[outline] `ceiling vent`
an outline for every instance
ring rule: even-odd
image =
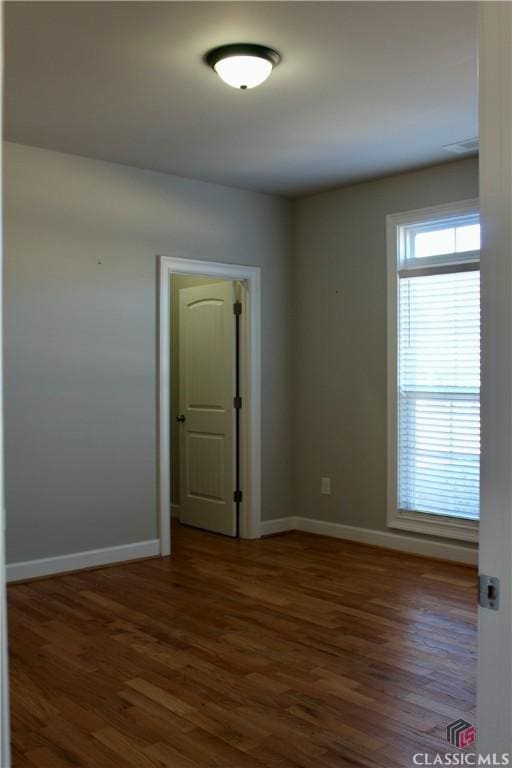
[[[479,136],[474,138],[467,139],[454,143],[445,145],[442,147],[444,150],[458,154],[474,153],[478,151],[479,147]]]

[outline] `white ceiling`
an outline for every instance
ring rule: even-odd
[[[9,2],[5,6],[6,53],[5,74],[5,131],[8,140],[246,188],[293,195],[455,158],[441,146],[477,135],[477,2],[312,2]],[[205,52],[216,45],[239,41],[263,43],[277,49],[284,59],[265,84],[252,91],[238,91],[225,85],[201,60]]]

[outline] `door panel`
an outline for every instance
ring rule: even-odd
[[[233,306],[235,299],[235,287],[232,282],[224,281],[219,283],[181,289],[179,293],[179,412],[186,419],[177,426],[180,431],[180,519],[183,523],[231,536],[236,536],[236,507],[233,501],[235,456],[234,417],[233,405],[235,362],[235,340]]]
[[[198,433],[187,431],[186,436],[187,443],[186,448],[186,461],[188,468],[187,489],[190,496],[196,499],[202,498],[224,502],[224,467],[225,461],[224,457],[225,441],[224,436]]]

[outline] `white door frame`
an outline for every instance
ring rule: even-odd
[[[158,420],[159,442],[159,528],[160,552],[162,557],[171,554],[171,529],[170,525],[171,505],[170,381],[171,313],[170,276],[179,274],[241,281],[244,292],[243,301],[244,307],[241,320],[242,389],[244,406],[241,411],[240,466],[243,500],[240,506],[240,538],[259,539],[261,526],[261,440],[260,427],[261,397],[260,268],[254,267],[165,256],[159,256],[159,405]]]
[[[4,478],[3,411],[2,405],[3,399],[2,350],[0,347],[0,767],[5,768],[10,768],[11,763],[10,752],[9,683],[7,643],[8,645],[6,589],[5,538]],[[0,97],[3,96],[3,3],[0,3]],[[3,241],[3,214],[0,208],[0,310],[2,305]],[[0,311],[0,336],[3,336],[2,325],[2,316]],[[0,173],[2,170],[2,150],[0,146]],[[2,102],[0,98],[0,122],[2,117]],[[0,189],[0,203],[2,194]]]

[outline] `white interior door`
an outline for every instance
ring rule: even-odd
[[[478,691],[478,750],[482,755],[512,753],[512,411],[512,231],[510,226],[512,207],[512,5],[508,2],[480,2],[480,183],[482,238],[481,276],[482,286],[482,431],[480,540],[479,563],[480,574],[499,578],[499,603],[496,611],[482,606],[479,612]]]
[[[236,447],[234,423],[235,349],[235,318],[233,310],[235,299],[235,284],[229,280],[208,285],[181,289],[179,293],[179,422],[176,426],[180,431],[180,522],[230,536],[236,536],[236,505],[232,497],[235,487],[235,455]]]

